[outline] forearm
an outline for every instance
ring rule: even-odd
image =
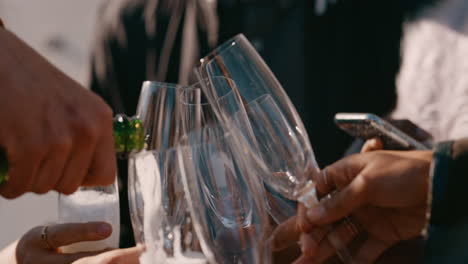
[[[5,264],[17,264],[16,257],[16,253],[15,253],[18,242],[19,241],[15,241],[5,248],[0,251],[0,263]]]

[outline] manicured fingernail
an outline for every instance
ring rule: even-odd
[[[318,220],[324,216],[325,212],[324,208],[320,205],[307,211],[307,216],[309,220],[309,221],[314,222]]]
[[[99,225],[97,231],[98,234],[102,236],[108,236],[110,233],[111,235],[112,229],[111,225],[110,225],[106,223],[102,223],[100,224]]]

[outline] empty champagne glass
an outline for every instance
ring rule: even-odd
[[[188,201],[193,222],[205,254],[211,263],[241,263],[248,264],[253,263],[266,264],[271,262],[271,251],[269,245],[268,238],[271,233],[267,212],[262,199],[263,189],[248,161],[250,157],[247,145],[240,142],[241,136],[234,136],[236,129],[227,129],[227,125],[206,126],[200,130],[194,131],[182,139],[178,151],[178,163],[184,185],[185,194],[189,197]]]
[[[143,128],[144,143],[144,149],[149,150],[153,150],[164,151],[176,145],[181,135],[180,100],[180,93],[189,87],[175,84],[149,81],[144,81],[137,106],[136,116],[140,121]],[[142,194],[142,190],[141,179],[137,178],[137,174],[129,167],[128,188],[128,195],[130,212],[135,239],[136,243],[144,243],[144,213],[145,203]],[[165,206],[169,213],[177,209],[171,207],[176,205],[172,202],[178,199],[175,197],[166,197],[163,202],[168,202]],[[175,194],[168,190],[172,188],[171,183],[166,181],[164,186],[168,188],[163,194],[170,196]],[[133,159],[129,159],[130,166]],[[165,178],[170,176],[164,175]]]
[[[183,125],[183,135],[200,129],[207,125],[211,125],[220,123],[229,122],[233,125],[239,128],[239,130],[245,133],[245,138],[249,140],[252,139],[251,131],[249,122],[243,105],[238,94],[236,94],[235,83],[231,79],[223,77],[214,77],[210,79],[205,79],[191,86],[190,89],[185,89],[181,94],[181,117]],[[202,87],[216,85],[217,96],[213,101],[209,101]],[[219,116],[220,112],[223,115]]]
[[[264,95],[249,103],[246,107],[247,114],[251,122],[253,132],[258,142],[259,149],[258,153],[261,158],[256,163],[263,163],[263,169],[261,175],[264,179],[273,189],[289,199],[301,201],[306,207],[310,208],[316,205],[318,201],[314,182],[312,180],[312,175],[318,175],[320,172],[315,160],[311,146],[304,139],[294,128],[290,126],[286,118],[270,95]],[[333,246],[337,249],[337,253],[343,262],[348,263],[353,263],[352,257],[344,244],[339,237],[337,233],[329,233],[328,239]]]
[[[228,78],[234,81],[236,85],[235,94],[237,92],[245,105],[263,95],[270,94],[292,126],[305,133],[305,130],[301,120],[295,108],[279,82],[253,46],[244,35],[239,34],[224,43],[205,57],[200,60],[200,65],[196,71],[200,78],[212,80],[220,76]],[[216,85],[202,87],[210,100],[219,97],[219,91]]]
[[[146,146],[145,148],[151,150],[157,149],[158,150],[167,149],[175,146],[178,140],[181,136],[180,107],[179,101],[181,92],[189,87],[175,84],[150,81],[144,81],[137,108],[136,116],[142,121],[144,131]]]
[[[218,76],[223,76],[231,79],[236,82],[235,92],[242,98],[242,102],[247,105],[262,96],[269,95],[283,117],[284,124],[294,131],[296,138],[305,144],[303,156],[310,156],[309,163],[314,170],[319,170],[304,126],[295,108],[279,82],[250,42],[241,34],[227,41],[201,60],[201,65],[196,71],[198,78],[206,78],[210,80]],[[317,201],[315,186],[311,181],[297,179],[304,179],[307,175],[282,175],[279,171],[263,179],[268,190],[276,190],[269,193],[269,200],[275,202],[274,206],[270,206],[270,213],[275,219],[285,220],[277,210],[293,212],[287,197],[291,197],[291,191],[285,191],[290,186],[278,187],[287,183],[294,184],[293,192],[302,193],[301,197],[295,197],[309,207],[314,205]],[[329,240],[336,249],[342,261],[349,263],[353,262],[349,253],[339,238],[329,238]],[[219,92],[215,85],[206,85],[202,87],[209,100],[214,100],[219,97]],[[271,152],[267,155],[276,155],[277,153]],[[284,181],[288,177],[292,178],[288,181]],[[255,120],[250,120],[252,124]]]
[[[289,98],[280,84],[271,71],[251,44],[241,33],[224,43],[208,55],[203,58],[199,67],[196,72],[199,78],[205,78],[211,80],[220,76],[232,79],[237,85],[232,87],[234,91],[245,105],[262,95],[269,94],[273,97],[278,104],[292,126],[303,132],[306,139],[308,140],[303,124]],[[277,223],[281,223],[296,214],[296,206],[294,202],[287,199],[277,192],[266,183],[265,186],[267,190],[268,202],[270,213]],[[219,92],[217,85],[207,85],[202,87],[210,100],[215,99],[219,96]],[[250,135],[252,146],[256,145],[255,138]]]
[[[312,149],[296,131],[290,125],[275,102],[270,95],[264,95],[251,102],[246,107],[246,111],[251,124],[252,130],[258,143],[258,153],[261,159],[264,163],[269,172],[262,177],[277,191],[289,199],[294,200],[300,200],[310,207],[316,202],[316,199],[302,196],[315,187],[309,175],[320,172],[315,162]]]
[[[81,187],[74,193],[70,195],[66,195],[60,194],[58,203],[59,223],[79,223],[100,221],[107,222],[112,225],[112,235],[104,240],[88,242],[81,242],[61,247],[62,253],[71,253],[93,251],[103,250],[109,248],[119,248],[120,223],[119,196],[117,181],[110,186],[98,187]]]

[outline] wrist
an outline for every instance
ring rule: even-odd
[[[431,195],[430,204],[430,224],[440,224],[451,220],[450,218],[453,203],[451,198],[452,194],[448,191],[451,189],[450,176],[450,168],[452,148],[453,142],[440,142],[435,148],[433,161],[431,169],[431,182],[430,191]]]

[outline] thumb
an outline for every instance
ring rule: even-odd
[[[355,210],[363,205],[365,201],[366,185],[363,177],[357,176],[350,184],[343,189],[334,193],[331,197],[322,199],[318,205],[314,208],[309,209],[306,214],[311,225],[321,225],[330,224],[351,214]]]
[[[110,236],[112,232],[112,227],[110,224],[103,222],[91,222],[87,223],[71,223],[54,225],[47,228],[47,239],[51,247],[58,248],[62,246],[84,241],[95,241],[102,240]]]
[[[272,236],[273,238],[272,243],[273,251],[280,251],[289,247],[293,245],[298,242],[301,232],[297,224],[297,218],[298,217],[294,216],[276,227],[274,231]]]
[[[361,150],[361,153],[365,153],[373,151],[380,150],[384,149],[384,145],[382,140],[379,138],[373,138],[366,141]]]

